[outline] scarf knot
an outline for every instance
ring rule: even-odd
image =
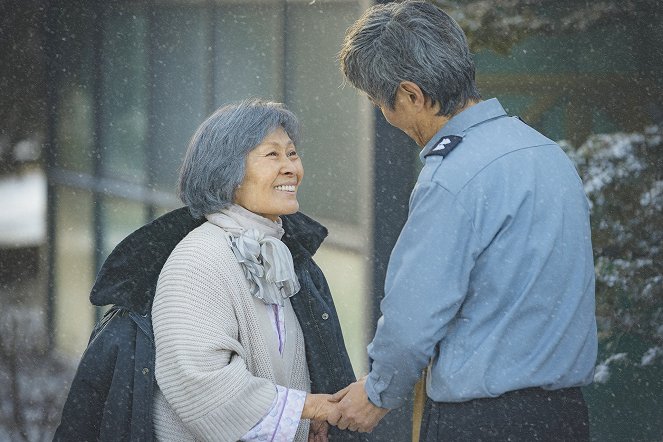
[[[210,222],[224,229],[227,233],[228,242],[249,284],[251,294],[267,304],[276,304],[283,306],[286,298],[293,296],[300,290],[300,285],[294,270],[294,265],[290,251],[284,243],[275,237],[266,235],[258,229],[241,227],[237,222],[225,213],[218,213],[206,216]]]

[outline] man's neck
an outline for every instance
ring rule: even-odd
[[[480,102],[482,100],[474,100],[469,102],[463,107],[449,116],[441,115],[437,115],[439,108],[439,102],[435,107],[431,107],[429,117],[423,121],[417,131],[417,137],[415,141],[419,146],[421,148],[425,147],[426,145],[432,138],[437,133],[455,116],[474,105]]]

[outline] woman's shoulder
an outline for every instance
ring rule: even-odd
[[[167,260],[158,278],[155,299],[155,305],[164,302],[168,299],[183,302],[185,297],[191,302],[213,299],[219,301],[228,297],[215,295],[210,298],[210,294],[226,294],[246,291],[246,280],[239,264],[227,241],[226,234],[222,229],[209,223],[205,223],[190,232],[175,248]]]
[[[226,233],[223,229],[207,221],[202,224],[189,232],[183,239],[182,242],[186,240],[190,241],[199,238],[221,237],[225,237]]]
[[[210,268],[216,271],[225,264],[233,264],[236,260],[228,243],[226,231],[208,222],[206,222],[201,225],[190,232],[178,243],[169,256],[164,268],[168,268],[173,266],[182,267]]]
[[[206,251],[215,250],[230,250],[227,240],[227,233],[221,228],[209,222],[206,222],[201,225],[190,232],[180,241],[173,251],[180,249],[194,246]]]

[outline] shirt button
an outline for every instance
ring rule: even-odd
[[[327,320],[329,317],[328,313],[323,313],[322,315],[322,319],[325,320]]]
[[[146,375],[149,373],[149,369],[147,368],[143,368],[142,371],[143,374]]]

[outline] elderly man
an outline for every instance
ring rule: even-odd
[[[387,121],[410,136],[422,148],[420,158],[424,165],[410,199],[409,215],[390,258],[377,332],[367,350],[372,364],[368,376],[336,394],[340,412],[330,420],[340,427],[369,432],[389,410],[401,406],[411,392],[423,369],[427,367],[426,400],[420,440],[470,441],[475,440],[589,440],[587,409],[580,387],[591,383],[597,350],[593,266],[588,203],[575,168],[557,144],[514,117],[508,117],[497,99],[482,101],[475,83],[475,71],[464,33],[453,19],[429,2],[407,1],[371,7],[347,32],[339,57],[345,77],[381,109]]]

